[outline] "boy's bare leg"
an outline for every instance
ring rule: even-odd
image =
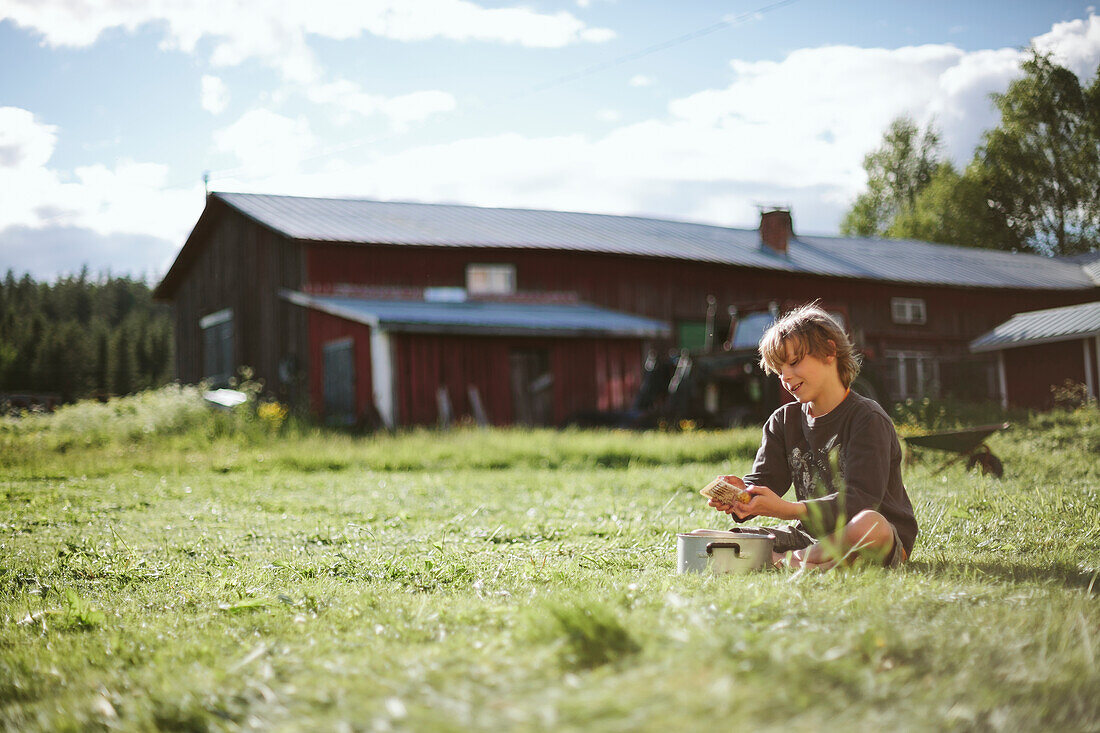
[[[820,542],[803,549],[784,555],[773,552],[773,565],[786,564],[793,568],[827,570],[837,565],[842,560],[845,566],[850,565],[858,559],[865,559],[875,564],[881,564],[893,548],[894,539],[892,525],[880,514],[872,510],[864,510],[857,514],[829,544],[831,548]]]
[[[805,568],[811,570],[828,570],[837,564],[836,558],[825,549],[821,543],[816,543],[808,547],[791,553],[789,564],[792,568]]]
[[[867,560],[874,564],[881,564],[893,549],[894,543],[894,529],[887,519],[874,510],[862,510],[847,523],[842,533],[842,549],[847,558],[846,565],[858,558]]]
[[[816,544],[801,550],[779,553],[772,551],[772,567],[781,568],[786,565],[791,568],[802,568],[827,570],[837,563],[826,553],[820,551],[820,545]]]

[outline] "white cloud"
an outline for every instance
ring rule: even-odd
[[[75,233],[85,232],[84,240],[101,250],[110,246],[110,242],[123,235],[144,247],[161,246],[158,253],[134,252],[118,257],[116,271],[129,268],[129,264],[140,261],[142,270],[154,258],[159,266],[167,266],[173,243],[181,242],[202,207],[202,187],[178,188],[168,185],[168,169],[163,165],[120,160],[109,166],[100,164],[64,171],[49,167],[59,132],[57,127],[37,120],[31,112],[13,106],[0,108],[0,190],[4,191],[4,204],[0,208],[0,258],[6,266],[22,271],[35,263],[20,261],[34,244],[34,261],[71,262],[68,271],[76,271],[84,261],[110,265],[95,252],[82,253],[74,244]],[[56,241],[34,234],[43,231],[63,232]]]
[[[115,232],[153,233],[159,236],[180,235],[190,224],[188,207],[182,204],[186,197],[200,203],[201,191],[196,197],[192,190],[174,189],[167,184],[168,169],[163,165],[120,160],[112,166],[100,165],[79,167],[72,171],[59,171],[48,166],[57,138],[57,127],[37,121],[30,112],[18,108],[0,108],[0,190],[4,190],[4,206],[0,208],[0,229],[15,226],[81,226],[106,235]]]
[[[860,164],[865,152],[876,143],[891,119],[900,114],[911,114],[919,119],[924,118],[930,101],[937,97],[940,75],[957,64],[964,53],[951,46],[908,47],[892,50],[838,46],[797,50],[779,62],[731,62],[735,78],[727,88],[701,92],[670,103],[674,120],[664,124],[666,135],[676,134],[694,142],[692,149],[668,162],[677,170],[698,170],[703,180],[731,178],[797,186],[826,185],[854,192],[864,181]]]
[[[386,117],[395,130],[405,130],[409,124],[421,121],[435,114],[452,111],[456,106],[456,99],[447,92],[432,90],[414,92],[389,98],[364,92],[359,85],[347,80],[308,86],[303,91],[313,103],[335,106],[344,116],[337,121],[348,122],[351,114],[369,117],[380,114]]]
[[[1091,9],[1088,19],[1081,19],[1055,24],[1051,31],[1034,39],[1034,45],[1038,50],[1052,53],[1057,61],[1073,71],[1080,77],[1093,77],[1097,71],[1096,51],[1100,44],[1100,16],[1093,15]]]
[[[201,104],[204,109],[216,115],[224,111],[229,102],[229,91],[223,80],[218,77],[204,74],[201,79]]]
[[[586,28],[577,33],[580,39],[587,42],[598,43],[606,42],[612,40],[617,37],[616,32],[611,29],[603,28]]]
[[[673,101],[665,117],[617,127],[603,136],[569,135],[534,138],[512,133],[412,148],[356,166],[332,160],[323,172],[234,181],[238,188],[308,195],[359,195],[377,198],[467,202],[484,205],[574,209],[620,213],[645,213],[754,227],[756,203],[783,201],[795,205],[796,224],[803,231],[834,231],[845,208],[866,182],[860,162],[895,116],[908,113],[922,123],[934,119],[942,129],[948,153],[959,163],[968,163],[981,132],[998,121],[987,94],[1004,88],[1018,74],[1023,52],[1014,48],[968,52],[948,44],[891,49],[836,46],[798,50],[778,61],[731,61],[732,81],[723,88],[700,91]],[[1100,59],[1100,43],[1090,39],[1095,20],[1061,27],[1035,40],[1051,43],[1056,53],[1071,54],[1094,66]]]
[[[599,42],[615,35],[606,29],[591,28],[568,12],[544,14],[523,7],[485,8],[466,0],[393,0],[369,3],[347,3],[342,0],[322,0],[320,9],[315,3],[295,5],[297,23],[308,32],[332,38],[352,38],[364,33],[404,41],[417,41],[440,37],[460,41],[478,41],[501,42],[533,47],[558,48],[582,41]]]
[[[350,3],[343,0],[304,0],[276,3],[259,0],[187,0],[165,3],[125,0],[0,0],[0,18],[39,32],[49,46],[91,46],[107,29],[120,28],[131,32],[146,24],[164,24],[166,36],[163,46],[193,52],[201,39],[212,39],[214,45],[210,60],[215,66],[234,66],[253,57],[281,70],[287,79],[308,84],[320,77],[320,67],[306,40],[309,35],[345,41],[366,34],[402,41],[416,41],[436,38],[516,44],[531,47],[556,48],[582,42],[603,42],[615,36],[612,30],[590,27],[568,12],[540,13],[525,7],[486,8],[467,0],[380,0]]]
[[[382,111],[396,128],[401,129],[405,128],[408,124],[421,121],[433,115],[454,110],[456,105],[455,98],[449,93],[433,90],[428,90],[406,94],[384,100],[382,104]]]
[[[0,171],[9,172],[29,171],[44,165],[52,154],[56,141],[56,126],[38,123],[31,112],[20,108],[10,107],[0,107]]]
[[[603,122],[618,122],[621,118],[621,114],[619,111],[612,109],[604,109],[596,112],[596,119]]]
[[[13,225],[36,225],[42,220],[44,211],[57,216],[54,207],[60,207],[65,198],[61,195],[64,189],[60,178],[45,167],[56,145],[57,126],[40,123],[28,110],[4,106],[0,111],[0,190],[4,191],[4,204],[0,209],[0,229]]]
[[[510,133],[418,146],[389,154],[359,150],[370,158],[356,164],[354,155],[318,157],[322,144],[307,119],[255,108],[215,134],[216,149],[235,155],[242,167],[233,177],[215,179],[215,188],[304,195],[332,195],[647,214],[755,227],[757,203],[786,202],[794,206],[796,228],[805,232],[834,230],[849,201],[865,185],[861,162],[893,117],[908,113],[922,123],[934,118],[943,130],[948,152],[957,162],[968,162],[981,131],[997,122],[987,94],[1004,89],[1018,74],[1023,52],[1015,47],[967,52],[950,44],[889,49],[836,46],[796,50],[778,61],[731,61],[728,85],[701,90],[672,101],[665,115],[633,124],[621,124],[602,135],[571,134],[536,137]],[[64,172],[49,167],[50,155],[63,131],[18,108],[0,108],[0,189],[6,193],[0,211],[0,231],[17,227],[84,227],[91,231],[155,235],[178,245],[201,211],[201,188],[172,188],[163,166],[123,161]],[[432,89],[393,97],[368,94],[352,82],[342,80],[296,88],[317,104],[334,105],[350,118],[380,116],[397,129],[454,107],[454,98]],[[1057,24],[1034,41],[1090,79],[1100,58],[1100,18]]]
[[[100,233],[125,232],[150,233],[166,237],[183,235],[189,223],[183,217],[184,212],[201,202],[201,194],[196,196],[197,186],[187,189],[174,189],[168,185],[168,167],[163,165],[122,159],[110,167],[100,164],[75,168],[76,185],[84,194],[84,205],[73,219],[74,223]]]
[[[295,170],[316,148],[316,139],[311,130],[308,121],[303,117],[292,119],[265,109],[255,109],[244,114],[236,122],[212,134],[217,150],[235,155],[243,167],[253,175],[270,175],[289,170]]]
[[[630,78],[627,84],[632,87],[645,87],[653,85],[655,81],[654,77],[641,74],[637,74]]]

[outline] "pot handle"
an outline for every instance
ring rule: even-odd
[[[741,554],[740,545],[735,542],[711,542],[706,545],[706,553],[709,555],[713,554],[713,550],[718,549],[733,549],[735,552],[735,556],[739,558]]]

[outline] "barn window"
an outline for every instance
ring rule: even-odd
[[[352,338],[342,338],[325,343],[322,348],[323,393],[325,423],[332,425],[352,425],[356,418],[356,401],[354,342]]]
[[[891,309],[893,322],[900,324],[914,324],[918,325],[926,323],[926,315],[925,300],[917,298],[891,298]]]
[[[199,324],[202,331],[203,355],[204,364],[203,379],[215,387],[226,386],[233,375],[234,367],[234,342],[233,309],[227,308],[201,318]]]
[[[770,312],[758,312],[749,314],[739,319],[736,324],[732,345],[732,349],[749,349],[757,347],[765,332],[776,320]]]
[[[885,355],[888,366],[886,375],[887,389],[891,399],[898,400],[937,395],[940,377],[939,363],[930,352],[908,351],[886,351]]]
[[[466,272],[466,283],[467,291],[472,295],[505,295],[515,293],[516,289],[516,274],[514,265],[506,264],[468,264]]]

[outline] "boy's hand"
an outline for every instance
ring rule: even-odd
[[[735,503],[746,503],[751,499],[746,489],[746,485],[740,477],[732,476],[718,476],[699,492],[710,500],[725,505],[731,505]]]
[[[751,517],[756,513],[749,509],[749,504],[742,501],[735,501],[732,503],[727,503],[714,499],[710,499],[707,504],[717,510],[717,511],[732,515],[741,520]],[[728,475],[719,477],[735,487],[746,491],[751,490],[738,475]]]
[[[786,518],[784,510],[791,503],[784,500],[766,486],[747,486],[748,493],[752,496],[745,508],[754,514],[781,519]]]
[[[747,508],[750,505],[737,502],[731,505],[712,499],[708,501],[708,505],[716,509],[717,511],[736,516],[738,519],[743,520],[755,514]]]
[[[742,520],[754,516],[763,516],[781,519],[799,519],[805,514],[805,506],[798,502],[788,502],[780,497],[768,487],[762,486],[749,485],[746,490],[753,496],[747,504],[737,503],[730,505],[711,500],[707,503],[718,511],[733,515]]]
[[[747,512],[742,511],[747,505],[745,500],[728,502],[712,498],[708,500],[708,505],[723,513],[735,515],[739,519],[744,519],[751,515]],[[722,480],[729,484],[736,489],[745,491],[748,487],[740,477],[735,475],[724,475],[715,480]],[[703,494],[708,494],[705,488]]]
[[[743,507],[750,513],[786,520],[802,518],[806,513],[805,505],[800,502],[790,502],[783,499],[768,487],[752,485],[746,488],[753,498]]]

